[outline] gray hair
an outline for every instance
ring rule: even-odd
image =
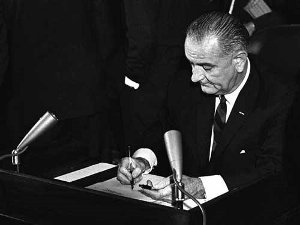
[[[188,27],[186,33],[188,37],[193,39],[199,42],[205,38],[210,36],[218,39],[220,47],[225,55],[229,55],[238,50],[243,50],[247,51],[249,37],[249,33],[245,27],[240,21],[240,20],[231,15],[227,13],[217,12],[211,12],[202,15],[191,23]]]

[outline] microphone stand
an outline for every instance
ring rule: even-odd
[[[202,214],[202,224],[205,225],[207,224],[206,213],[204,209],[201,204],[200,204],[196,198],[186,191],[185,191],[183,187],[183,183],[182,182],[178,182],[176,178],[176,172],[174,168],[173,170],[173,179],[175,183],[175,197],[176,195],[176,188],[178,193],[181,193],[181,197],[183,198],[182,202],[181,199],[176,200],[176,198],[174,204],[180,204],[180,201],[183,206],[184,194],[185,194],[197,204]],[[179,188],[179,192],[178,190]],[[177,205],[173,205],[175,206]],[[180,209],[182,209],[181,207]]]
[[[184,189],[184,185],[181,181],[181,178],[179,181],[177,180],[176,171],[177,170],[173,169],[173,179],[175,183],[174,190],[174,202],[173,200],[172,205],[178,209],[183,209],[184,193],[180,190]]]
[[[29,146],[26,146],[22,149],[18,149],[18,148],[13,150],[11,154],[12,160],[12,165],[16,165],[16,172],[19,173],[20,171],[19,167],[20,163],[20,159],[19,155],[23,153],[28,147]]]
[[[202,215],[202,225],[206,225],[206,214],[203,208],[196,198],[186,191],[184,189],[184,185],[182,181],[182,155],[181,136],[180,132],[177,130],[168,130],[164,135],[164,139],[166,147],[168,158],[172,169],[173,175],[173,181],[175,182],[174,189],[171,191],[175,191],[174,192],[172,196],[172,205],[177,208],[179,209],[183,209],[184,194],[195,202],[199,207],[201,211]]]

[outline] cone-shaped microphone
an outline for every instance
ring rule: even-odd
[[[22,140],[17,147],[17,150],[21,150],[28,146],[34,141],[48,130],[54,126],[58,121],[58,119],[52,113],[48,112],[46,112],[31,129]]]
[[[164,140],[167,152],[168,157],[172,171],[175,169],[176,173],[176,178],[178,182],[180,182],[182,178],[182,166],[183,162],[182,157],[182,149],[181,134],[179,131],[175,130],[169,130],[171,131],[167,131],[164,135]]]

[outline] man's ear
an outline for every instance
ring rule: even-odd
[[[247,52],[245,51],[238,51],[235,55],[233,61],[234,59],[234,64],[237,71],[237,72],[242,73],[240,72],[244,71],[244,69],[246,64],[247,58]]]

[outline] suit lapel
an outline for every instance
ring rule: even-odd
[[[201,101],[198,102],[197,107],[197,142],[198,150],[197,148],[198,157],[201,167],[204,168],[207,166],[209,158],[209,153],[211,136],[213,119],[215,104],[215,97],[211,96],[201,93]]]
[[[257,97],[259,92],[259,78],[256,72],[252,66],[251,68],[251,72],[249,77],[245,85],[241,91],[235,103],[227,122],[225,126],[221,137],[220,142],[217,146],[211,158],[211,162],[220,155],[221,155],[234,136],[242,126],[247,118],[251,113],[257,101]]]

